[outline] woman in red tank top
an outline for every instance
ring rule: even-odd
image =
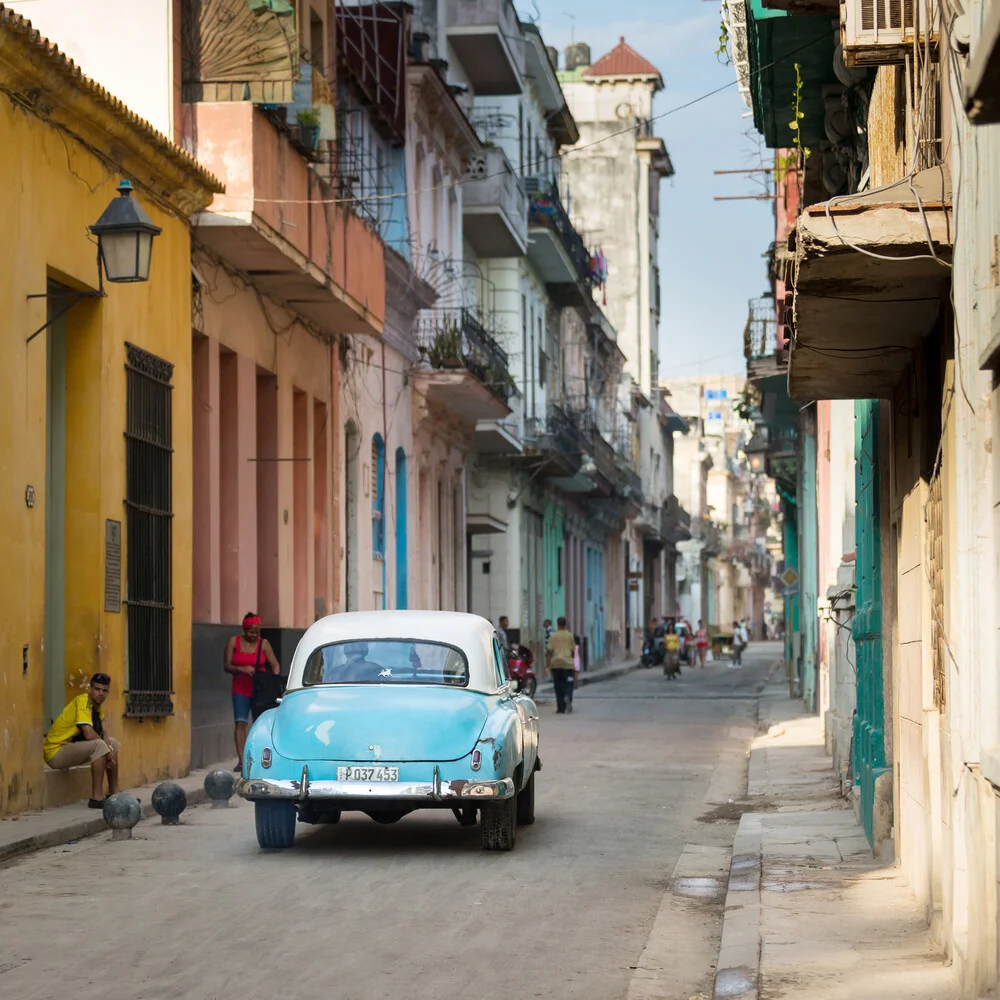
[[[234,716],[234,737],[238,759],[234,770],[241,773],[251,705],[254,687],[254,675],[257,669],[271,669],[275,675],[280,674],[280,666],[268,641],[260,637],[261,618],[249,612],[242,621],[242,634],[231,638],[227,643],[224,662],[224,670],[232,675],[232,697]]]

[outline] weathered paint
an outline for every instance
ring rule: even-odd
[[[121,778],[125,786],[185,773],[189,763],[190,697],[192,429],[190,236],[185,215],[168,201],[194,211],[210,201],[210,179],[175,154],[143,124],[56,65],[61,57],[0,29],[0,83],[19,89],[30,82],[66,130],[58,132],[42,118],[4,102],[0,108],[0,176],[18,180],[0,188],[0,213],[6,225],[0,280],[9,336],[0,378],[0,464],[8,488],[0,499],[0,558],[5,569],[0,595],[4,611],[0,625],[0,815],[76,796],[73,778],[44,770],[40,746],[45,727],[44,680],[47,670],[62,677],[63,702],[82,690],[91,673],[101,669],[113,678],[107,707],[109,728],[122,743]],[[122,719],[127,674],[125,612],[104,612],[104,519],[124,521],[125,471],[125,340],[173,363],[173,715],[157,722]],[[26,297],[45,293],[49,278],[79,290],[97,286],[95,247],[86,230],[109,204],[121,175],[135,180],[138,199],[163,232],[155,240],[148,283],[108,286],[106,298],[92,298],[75,305],[66,316],[65,619],[65,663],[54,662],[44,644],[47,489],[46,465],[48,333],[25,342],[46,320],[46,299]],[[28,486],[34,489],[33,507],[25,499]],[[122,557],[127,558],[129,539],[124,537]]]

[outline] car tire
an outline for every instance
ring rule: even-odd
[[[481,828],[483,849],[490,851],[511,851],[515,845],[517,820],[517,801],[515,797],[495,802],[484,803],[481,807]]]
[[[527,679],[523,689],[524,693],[530,698],[534,698],[537,688],[537,679],[533,677]]]
[[[535,775],[533,772],[525,786],[516,798],[516,817],[517,825],[524,826],[533,824],[535,819]]]
[[[278,802],[256,801],[255,806],[255,822],[257,839],[260,847],[266,849],[279,849],[291,847],[294,841],[296,818],[295,805],[287,802]]]

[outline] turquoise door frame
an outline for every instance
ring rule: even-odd
[[[860,400],[855,402],[856,510],[856,612],[853,623],[853,634],[856,650],[856,712],[854,725],[853,758],[854,779],[860,790],[860,810],[862,825],[870,844],[874,847],[874,805],[876,780],[886,771],[883,675],[881,530],[879,427],[879,401]]]
[[[395,464],[396,486],[395,523],[395,555],[396,609],[406,609],[408,601],[407,513],[407,464],[404,450],[400,447],[396,449]]]

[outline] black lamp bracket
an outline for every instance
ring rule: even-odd
[[[103,272],[100,253],[98,249],[98,271],[99,285],[97,290],[75,290],[71,289],[61,292],[48,292],[28,295],[27,299],[65,300],[65,304],[40,327],[27,338],[25,343],[28,344],[71,310],[76,304],[85,299],[107,297],[103,285]]]

